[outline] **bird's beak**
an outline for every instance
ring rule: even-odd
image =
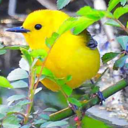
[[[6,31],[13,32],[22,33],[26,33],[31,31],[27,29],[26,29],[21,26],[22,27],[16,27],[7,29]]]

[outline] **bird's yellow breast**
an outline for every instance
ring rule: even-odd
[[[75,88],[79,87],[83,82],[91,78],[96,75],[97,71],[99,70],[100,62],[100,57],[99,52],[97,49],[93,50],[85,45],[89,42],[87,33],[82,33],[78,35],[74,35],[69,31],[60,36],[59,38],[55,43],[49,55],[45,64],[45,66],[53,72],[55,76],[59,78],[63,78],[69,75],[73,76],[72,77],[72,80],[67,83],[70,87]],[[31,49],[44,49],[48,51],[48,48],[45,43],[45,38],[50,37],[53,32],[56,32],[59,27],[64,21],[64,20],[68,18],[69,17],[65,14],[57,11],[53,11],[51,14],[51,11],[49,17],[51,16],[51,24],[47,23],[47,18],[43,20],[46,20],[42,29],[40,32],[34,30],[28,34],[24,34],[27,41]],[[42,82],[45,86],[53,91],[57,91],[59,89],[57,84],[52,81],[48,79],[44,79]],[[22,24],[25,28],[27,27],[27,23]],[[45,13],[45,14],[49,14],[50,13]]]
[[[100,62],[100,58],[99,53],[97,49],[93,50],[92,50],[86,46],[85,42],[85,38],[84,38],[81,36],[76,36],[69,34],[65,34],[61,37],[60,37],[54,46],[48,58],[46,63],[46,67],[52,71],[58,78],[63,78],[67,76],[67,75],[71,75],[72,77],[72,79],[68,84],[70,87],[75,88],[79,87],[83,82],[90,79],[94,76],[95,76],[98,70],[99,70]],[[55,83],[52,82],[47,79],[41,82],[45,83],[43,84],[52,90],[55,91],[53,90],[59,89],[58,88]]]

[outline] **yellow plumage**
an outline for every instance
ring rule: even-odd
[[[67,83],[70,87],[75,88],[79,87],[83,82],[91,78],[96,75],[97,71],[99,70],[100,62],[100,57],[99,52],[97,49],[93,50],[86,46],[90,39],[88,33],[85,31],[78,35],[73,35],[71,31],[69,31],[60,36],[59,38],[56,42],[51,51],[46,62],[45,67],[46,67],[52,71],[56,77],[61,78],[71,75],[72,76],[72,80]],[[66,14],[60,11],[46,10],[40,10],[32,13],[27,17],[23,24],[23,28],[30,30],[31,31],[27,33],[23,33],[27,42],[29,45],[31,49],[44,49],[48,52],[48,48],[45,43],[45,39],[51,36],[53,32],[56,32],[60,26],[65,20],[69,18],[70,17]],[[46,87],[53,91],[58,91],[59,88],[58,88],[57,84],[52,81],[48,79],[44,79],[42,82]],[[42,27],[39,31],[34,28],[36,24],[41,24]]]

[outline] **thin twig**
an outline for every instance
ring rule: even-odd
[[[31,109],[33,104],[34,92],[33,88],[34,84],[34,78],[33,73],[34,73],[32,68],[30,68],[29,82],[29,86],[30,84],[29,88],[28,99],[29,97],[30,104],[27,105],[26,113],[26,117],[24,123],[25,121],[25,125],[28,121]]]
[[[114,19],[120,26],[128,35],[128,30],[118,19]]]
[[[40,78],[42,74],[43,69],[48,58],[49,54],[50,53],[53,46],[54,45],[52,45],[48,52],[48,54],[43,63],[42,64],[40,72],[37,78],[37,81],[35,85],[34,86],[34,91],[36,89],[40,81]]]
[[[24,122],[26,118],[26,117],[23,113],[17,112],[13,112],[10,114],[8,115],[14,115],[12,114],[19,115],[20,115],[24,117]],[[3,122],[8,116],[7,114],[3,119],[0,125],[2,127],[3,126]]]
[[[48,52],[48,54],[43,63],[42,64],[40,72],[38,76],[37,77],[37,81],[34,85],[35,80],[33,79],[36,77],[33,76],[34,72],[33,73],[33,68],[31,68],[30,73],[29,84],[30,82],[29,93],[28,94],[30,102],[31,102],[28,106],[26,112],[27,113],[26,116],[27,114],[25,121],[25,123],[27,123],[31,110],[33,104],[34,94],[37,87],[40,81],[40,78],[42,74],[43,69],[45,66],[45,64],[53,47],[55,43],[50,47],[50,48]]]

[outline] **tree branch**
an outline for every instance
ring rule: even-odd
[[[103,91],[102,92],[104,97],[107,98],[119,91],[127,86],[127,82],[124,80],[122,80],[120,81],[114,85],[110,87],[109,87]],[[63,119],[64,119],[71,116],[75,114],[70,107],[68,107],[66,108],[61,110],[57,112],[50,115],[50,120],[53,121],[57,121]],[[92,107],[93,106],[97,104],[99,104],[100,100],[99,100],[98,96],[97,96],[93,98],[88,101],[89,102],[82,101],[82,109],[87,110],[87,109]]]

